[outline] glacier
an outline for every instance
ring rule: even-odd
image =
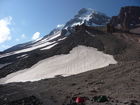
[[[1,79],[0,80],[0,84],[4,84],[13,82],[17,82],[38,81],[42,79],[51,78],[53,78],[58,75],[64,76],[69,76],[85,72],[91,70],[101,68],[109,65],[110,64],[116,64],[117,62],[113,57],[112,55],[109,55],[97,50],[96,48],[79,45],[71,50],[69,54],[56,55],[49,58],[43,60],[34,65],[30,68],[22,70],[12,73]]]

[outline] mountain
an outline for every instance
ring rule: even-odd
[[[95,26],[99,25],[103,25],[107,24],[110,18],[104,14],[91,9],[87,9],[83,8],[75,15],[73,19],[70,20],[65,24],[55,28],[49,34],[45,36],[41,39],[36,41],[33,41],[17,45],[10,48],[1,53],[0,58],[1,58],[0,63],[3,64],[3,62],[8,63],[14,62],[19,59],[19,58],[24,56],[25,58],[25,55],[28,55],[28,53],[32,53],[34,51],[45,48],[46,49],[48,49],[54,46],[58,43],[62,41],[64,39],[70,34],[74,33],[75,31],[75,25],[78,24],[80,25],[85,24],[87,26],[91,26],[95,25]]]
[[[4,53],[6,53],[14,51],[23,49],[31,47],[35,45],[40,45],[40,43],[45,42],[43,41],[48,41],[48,37],[51,37],[56,36],[53,40],[57,40],[58,33],[62,33],[61,35],[62,39],[63,37],[69,35],[72,31],[73,33],[74,29],[73,27],[75,27],[77,25],[81,25],[85,23],[87,27],[88,26],[92,26],[105,25],[109,22],[110,18],[111,17],[109,17],[104,14],[100,12],[94,11],[96,10],[83,8],[74,16],[74,18],[70,20],[65,24],[58,27],[57,27],[51,31],[48,35],[44,36],[41,40],[37,41],[33,42],[35,41],[33,41],[26,43],[18,45],[15,46],[4,51]],[[37,44],[38,42],[39,44]]]
[[[109,17],[103,13],[95,11],[95,10],[88,8],[89,9],[85,8],[82,8],[74,17],[74,18],[68,21],[65,25],[63,29],[65,35],[68,35],[74,31],[73,27],[76,27],[74,26],[85,24],[87,26],[101,26],[105,25],[109,22],[110,18],[111,17]]]
[[[67,105],[71,102],[74,97],[86,97],[87,101],[86,101],[85,105],[95,105],[99,104],[106,105],[122,105],[126,104],[131,105],[140,105],[140,95],[139,91],[140,87],[140,79],[139,75],[140,71],[140,36],[134,33],[133,34],[125,31],[118,31],[112,32],[102,31],[102,28],[109,28],[107,24],[111,24],[110,18],[104,14],[99,12],[96,12],[90,9],[81,9],[75,17],[66,23],[66,24],[56,28],[47,35],[41,39],[36,41],[18,45],[14,48],[10,48],[11,50],[3,52],[0,56],[0,105],[32,105]],[[94,99],[100,97],[106,97],[106,102],[101,102]],[[121,17],[122,20],[127,17]]]
[[[101,36],[105,35],[104,34],[98,31],[95,33],[96,30],[93,29],[87,26],[82,25],[80,29],[81,30],[76,30],[75,33],[63,38],[60,38],[56,41],[52,41],[54,37],[59,37],[60,33],[56,33],[55,36],[49,36],[48,36],[47,40],[45,39],[37,42],[36,44],[39,44],[40,42],[40,45],[35,45],[30,48],[25,49],[10,53],[6,55],[1,56],[1,57],[0,61],[3,62],[9,63],[11,64],[3,68],[4,69],[0,71],[0,76],[3,77],[10,73],[20,70],[28,68],[32,66],[41,60],[58,55],[63,54],[67,54],[74,48],[80,45],[97,48],[99,50],[112,55],[118,53],[120,53],[122,49],[123,49],[126,47],[125,43],[119,40],[120,39],[110,38],[114,36],[112,36],[108,35],[107,38],[102,38]],[[109,40],[111,45],[108,46],[107,40],[108,42]],[[95,34],[98,33],[98,35]],[[107,46],[109,47],[105,47],[107,48],[104,47]],[[89,50],[86,48],[85,48],[85,49]],[[3,72],[6,71],[8,72]],[[93,33],[94,31],[94,35]],[[51,42],[50,40],[51,38]],[[113,45],[111,44],[113,43]],[[83,46],[82,48],[84,48]],[[10,72],[9,70],[10,68]],[[120,46],[122,47],[119,47]],[[112,50],[109,50],[110,49]]]
[[[114,27],[116,29],[129,32],[140,34],[140,28],[139,30],[140,24],[140,14],[139,10],[140,12],[140,7],[136,6],[125,6],[127,7],[122,7],[119,14],[117,15],[119,16],[113,16],[110,21],[110,25]]]
[[[105,25],[109,22],[110,18],[111,17],[109,17],[104,14],[100,12],[94,11],[96,10],[83,8],[78,12],[79,13],[75,15],[74,18],[67,22],[65,26],[64,25],[64,29],[67,29],[69,27],[73,27],[77,25],[81,25],[85,23],[87,26],[92,26],[101,25]]]

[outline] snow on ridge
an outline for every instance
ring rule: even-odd
[[[94,35],[88,31],[86,29],[86,33],[91,36],[94,37],[96,36]]]
[[[74,23],[70,26],[72,27],[83,24],[83,22],[76,22],[78,23]]]
[[[12,53],[7,53],[6,54],[2,54],[1,53],[0,58],[6,57],[12,55]]]
[[[82,14],[81,15],[80,13],[78,18],[82,20],[85,20],[89,21],[89,19],[93,18],[91,16],[94,12],[95,14],[95,11],[89,8],[90,9],[86,9],[86,12]]]
[[[61,36],[61,32],[58,32],[52,36],[48,39],[48,41],[52,40],[60,36]]]
[[[91,19],[94,20],[99,21],[99,17],[97,16],[96,18],[96,15],[103,16],[107,17],[107,15],[103,13],[102,13],[90,8],[83,8],[69,21],[68,21],[64,27],[64,29],[68,29],[70,27],[71,28],[77,25],[82,25],[80,24],[86,23],[86,25],[91,26],[96,26],[97,25],[98,27],[98,24],[96,24],[93,22],[91,22],[95,24],[90,25],[92,24],[88,24],[88,23]]]
[[[48,42],[35,46],[31,47],[20,50],[15,51],[8,53],[0,55],[0,58],[8,57],[9,56],[21,53],[23,53],[35,50],[36,49],[41,48],[47,46],[48,46],[55,43],[56,42]]]
[[[49,49],[53,47],[59,43],[55,43],[53,44],[41,49],[39,50],[44,50]]]
[[[14,52],[14,54],[20,54],[18,53],[28,52],[39,48],[47,46],[53,43],[49,42],[46,42],[46,43],[36,46],[24,49],[17,51]]]
[[[24,54],[22,55],[17,57],[17,58],[28,57],[28,54]]]
[[[91,16],[95,11],[89,8],[88,9],[84,8],[80,10],[79,13],[72,19],[77,18],[79,19],[79,22],[76,22],[71,25],[71,27],[75,27],[74,26],[83,24],[85,21],[88,21],[93,17]],[[85,11],[81,13],[80,11]]]
[[[95,48],[83,46],[77,46],[71,50],[69,54],[67,54],[57,55],[46,59],[39,62],[30,68],[19,71],[16,72],[8,75],[0,80],[0,84],[4,84],[14,82],[20,82],[33,81],[37,81],[43,79],[49,78],[53,78],[57,75],[68,76],[77,74],[85,72],[91,70],[104,67],[109,65],[110,64],[115,64],[117,63],[114,59],[112,55],[104,54],[103,52],[99,51]]]
[[[61,41],[67,38],[68,37],[65,37],[58,39],[58,41]]]
[[[51,42],[53,43],[54,41],[53,42],[50,40],[52,40],[60,36],[61,36],[61,31],[57,32],[56,33],[45,38],[36,43],[37,44],[32,45],[32,47],[35,46],[37,46],[47,42]],[[56,41],[55,40],[55,42],[56,42]]]
[[[49,49],[49,45],[52,46],[51,45],[56,43],[58,41],[51,41],[54,40],[56,37],[57,39],[60,35],[61,37],[61,32],[59,32],[55,33],[54,35],[52,35],[45,39],[41,40],[35,44],[34,44],[27,48],[19,50],[4,54],[0,55],[0,59],[1,58],[13,55],[17,54],[31,51],[36,49],[41,48],[48,46]],[[60,39],[58,39],[58,40],[59,40]],[[50,48],[51,48],[52,47],[50,47]]]

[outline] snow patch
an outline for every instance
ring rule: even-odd
[[[28,48],[16,51],[4,54],[0,55],[0,59],[1,58],[13,55],[21,53],[27,52],[40,48],[47,46],[48,46],[55,43],[57,41],[53,41],[53,42],[39,43],[41,44],[38,43],[35,47],[35,45]]]
[[[67,38],[65,36],[64,38],[58,39],[58,41],[61,41]]]
[[[56,44],[53,44],[44,48],[40,49],[40,50],[44,50],[49,49],[53,47],[59,43],[54,43]]]
[[[0,58],[2,58],[15,54],[12,52],[4,54],[2,54],[0,56]]]
[[[83,24],[85,22],[80,23],[82,22],[76,22],[78,23],[74,23],[70,26],[72,27]]]
[[[46,38],[37,42],[37,43],[32,45],[28,48],[27,48],[20,50],[15,51],[8,53],[0,55],[0,59],[1,58],[13,55],[21,53],[27,52],[38,49],[38,48],[42,48],[53,44],[56,43],[57,39],[56,41],[51,41],[59,37],[60,35],[61,37],[61,31],[59,31],[53,35],[49,36]],[[59,40],[59,39],[58,38],[58,40]],[[49,48],[49,47],[48,46],[48,48]]]
[[[94,35],[88,31],[86,29],[86,33],[91,36],[94,37],[96,36]]]
[[[43,79],[49,78],[53,78],[58,75],[67,76],[73,75],[85,72],[91,70],[104,67],[109,65],[110,64],[115,64],[117,63],[114,59],[112,55],[105,54],[102,52],[96,50],[98,49],[95,48],[83,46],[79,46],[72,49],[69,54],[65,54],[59,55],[54,56],[41,61],[30,68],[19,71],[16,72],[8,75],[0,80],[0,84],[4,84],[14,82],[20,82],[33,81],[37,81]]]
[[[17,57],[17,58],[28,57],[28,54],[24,54],[22,55]]]
[[[54,39],[60,36],[61,36],[61,32],[59,32],[57,33],[47,40],[49,40],[49,41]]]
[[[23,50],[15,51],[14,54],[20,54],[18,53],[28,52],[39,48],[44,47],[53,43],[49,42],[46,42],[46,43],[36,46],[24,49]]]

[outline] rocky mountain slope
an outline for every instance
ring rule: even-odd
[[[97,31],[95,34],[94,30],[95,32],[95,30],[86,26],[81,26],[82,28],[74,33],[70,35],[66,38],[63,40],[59,41],[56,45],[49,49],[45,49],[47,48],[45,46],[44,49],[37,49],[33,51],[21,53],[14,55],[9,56],[1,58],[1,62],[3,62],[6,60],[8,61],[12,60],[13,62],[7,66],[3,67],[1,71],[0,76],[3,77],[10,73],[27,68],[28,68],[35,64],[41,60],[45,59],[46,58],[54,56],[54,55],[67,54],[75,47],[79,45],[82,45],[96,48],[101,51],[104,51],[105,53],[113,55],[121,53],[123,49],[125,49],[127,45],[126,46],[125,42],[117,38],[116,37],[109,34],[105,34]],[[96,35],[96,33],[99,33],[99,34]],[[90,33],[92,34],[89,34]]]
[[[111,17],[109,17],[104,14],[100,12],[95,11],[95,10],[86,8],[82,8],[74,17],[67,22],[66,23],[66,24],[60,26],[53,29],[48,35],[44,36],[45,37],[41,39],[38,41],[34,41],[18,45],[15,46],[8,49],[3,52],[4,53],[12,52],[15,51],[31,47],[35,45],[36,47],[38,44],[42,44],[44,41],[46,44],[46,41],[58,41],[56,40],[61,38],[59,36],[58,38],[56,34],[59,33],[61,33],[61,37],[69,35],[72,32],[74,32],[74,28],[72,27],[75,27],[77,25],[81,25],[85,23],[88,26],[92,26],[105,25],[109,22],[110,18]],[[52,37],[51,40],[48,40],[49,37]],[[53,38],[53,36],[56,36],[56,37]]]
[[[118,16],[113,16],[111,20],[110,21],[110,25],[119,30],[129,32],[140,34],[138,30],[140,29],[137,27],[140,27],[140,14],[139,10],[140,12],[140,7],[134,6],[127,6],[122,8],[121,7],[120,14],[119,12]]]
[[[104,14],[86,9],[82,9],[76,16],[62,27],[58,29],[53,30],[49,35],[38,41],[24,44],[22,45],[26,47],[19,47],[19,49],[12,49],[8,51],[3,52],[0,56],[0,84],[0,105],[60,105],[68,105],[72,98],[79,96],[83,97],[87,97],[85,105],[140,105],[140,75],[140,36],[136,34],[123,31],[116,31],[112,33],[109,33],[105,31],[101,31],[100,26],[96,27],[89,23],[93,22],[99,25],[104,25],[108,23],[108,19]],[[57,74],[54,78],[42,78],[42,80],[31,82],[23,81],[23,83],[19,81],[25,77],[31,77],[35,75],[35,79],[36,78],[43,75],[40,75],[40,69],[43,70],[43,74],[51,68],[51,64],[55,68],[50,70],[46,75],[55,70],[56,70],[53,74]],[[99,63],[97,62],[101,62],[98,58],[102,60],[102,58],[108,59],[108,55],[113,57],[116,63],[108,63],[109,66],[105,66],[100,69],[99,65],[105,62]],[[62,72],[58,74],[57,71],[63,71],[63,66],[68,62],[70,65],[66,65],[71,74],[65,77]],[[96,102],[94,99],[95,96],[105,96],[108,100],[105,102]],[[135,11],[139,10],[139,7],[135,7],[123,7],[121,10],[121,14],[128,13],[126,12],[132,10],[128,8],[138,8],[133,10]],[[9,78],[11,82],[5,82],[5,76],[15,72],[20,72],[20,75],[15,75]],[[39,61],[46,60],[47,64],[45,63],[41,68],[37,69],[35,68],[31,69],[33,66],[38,67],[37,63],[43,64]],[[91,16],[99,18],[102,24],[94,22],[92,18],[88,20],[86,19]],[[76,26],[72,26],[75,22],[84,21],[81,19],[85,19],[83,24],[77,24]],[[89,67],[91,67],[83,72],[81,72],[83,68],[79,68],[83,66],[84,68]],[[56,60],[56,56],[62,56],[65,58]],[[97,50],[101,55],[93,56]],[[69,23],[70,28],[66,28],[68,23]],[[96,64],[99,68],[93,68]],[[132,17],[130,21],[136,20]],[[78,74],[73,74],[79,70]],[[127,17],[121,17],[122,20]],[[77,55],[72,57],[71,54]],[[111,20],[109,24],[113,24]],[[55,65],[59,63],[63,65]],[[101,16],[95,15],[97,13]],[[70,52],[77,52],[75,54]],[[20,83],[12,83],[14,82],[18,82]],[[106,64],[108,62],[105,60]],[[70,66],[71,64],[75,66]],[[104,57],[102,56],[104,53]],[[15,77],[17,80],[15,81]],[[87,66],[85,65],[90,64]],[[74,72],[71,71],[74,70]]]
[[[66,24],[56,28],[49,33],[50,34],[43,37],[43,38],[39,40],[17,45],[6,50],[0,55],[0,64],[4,65],[7,64],[9,65],[7,66],[1,66],[3,70],[0,71],[0,77],[3,77],[10,73],[12,73],[16,71],[31,67],[32,66],[41,60],[45,59],[46,58],[54,56],[54,55],[67,54],[75,47],[79,45],[84,45],[93,47],[97,48],[98,46],[98,49],[103,51],[103,49],[102,42],[97,39],[90,35],[90,31],[89,33],[88,30],[93,30],[87,28],[87,31],[86,28],[85,30],[86,26],[90,27],[98,25],[104,25],[108,23],[110,18],[104,14],[91,9],[87,9],[83,8],[75,15],[73,19],[69,20]],[[84,24],[86,25],[81,26],[81,30],[83,29],[84,35],[82,35],[78,36],[77,34],[80,34],[76,28],[75,29],[76,25],[81,25]],[[90,40],[92,40],[95,42],[90,42]],[[73,35],[75,32],[76,34],[77,35]],[[95,44],[90,44],[90,43],[94,43]],[[96,31],[95,35],[97,33]]]

